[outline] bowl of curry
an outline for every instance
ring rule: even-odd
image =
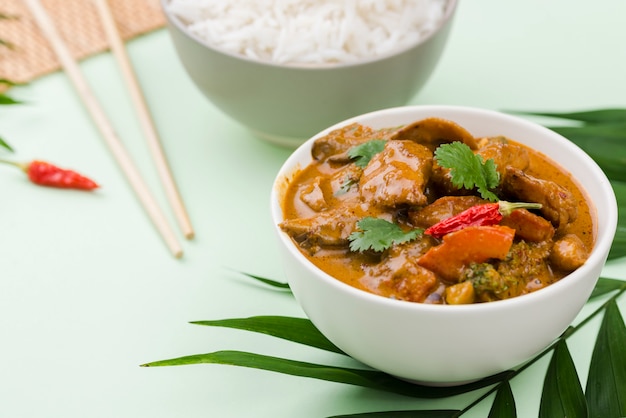
[[[594,161],[567,139],[533,122],[490,110],[450,106],[409,106],[378,111],[349,119],[320,132],[297,149],[278,172],[272,192],[271,207],[274,226],[279,239],[287,281],[305,313],[327,338],[355,359],[400,378],[428,384],[447,385],[476,380],[517,366],[548,346],[575,319],[595,285],[610,249],[617,223],[617,206],[610,182]]]

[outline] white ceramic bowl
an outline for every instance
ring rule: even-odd
[[[171,37],[177,53],[185,69],[198,88],[217,108],[255,133],[258,137],[278,144],[295,148],[311,136],[328,126],[351,116],[389,107],[406,105],[424,85],[435,68],[447,42],[458,0],[448,0],[444,19],[437,30],[410,47],[393,51],[386,55],[353,63],[328,66],[307,66],[279,65],[246,58],[213,48],[191,32],[182,21],[171,13],[168,7],[170,0],[161,0]]]
[[[329,128],[307,141],[290,156],[278,173],[271,196],[272,220],[278,235],[286,277],[297,300],[309,318],[328,339],[354,358],[372,367],[403,379],[434,385],[447,385],[476,380],[514,367],[531,358],[546,347],[569,326],[584,305],[596,283],[606,260],[617,226],[617,206],[614,193],[606,176],[590,157],[567,139],[541,126],[516,117],[487,110],[448,106],[416,106],[387,109],[355,117]],[[314,139],[348,123],[357,122],[378,128],[396,126],[433,116],[455,121],[477,136],[505,135],[544,153],[570,171],[588,193],[589,199],[595,205],[596,243],[586,263],[567,277],[537,292],[507,300],[471,305],[430,305],[389,299],[354,288],[326,274],[307,260],[288,236],[277,227],[283,218],[280,203],[286,185],[293,173],[311,161],[310,149]]]

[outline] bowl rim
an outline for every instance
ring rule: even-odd
[[[410,311],[433,312],[452,315],[482,313],[505,309],[516,309],[516,307],[551,298],[562,292],[572,284],[583,280],[596,269],[598,265],[604,266],[617,226],[617,204],[614,192],[606,175],[592,158],[578,146],[561,135],[537,123],[509,114],[479,107],[447,105],[410,105],[379,110],[356,116],[337,123],[325,129],[308,139],[291,154],[281,167],[273,183],[270,198],[270,209],[274,230],[290,255],[295,259],[319,280],[343,293],[381,306]],[[576,157],[585,163],[589,173],[600,180],[598,186],[609,202],[601,208],[606,225],[604,233],[597,232],[596,241],[590,255],[585,264],[560,280],[534,292],[508,299],[476,304],[454,305],[427,304],[386,298],[351,286],[323,271],[308,260],[297,248],[289,236],[280,229],[278,225],[283,215],[279,199],[285,180],[299,168],[299,162],[307,153],[310,157],[310,152],[313,141],[333,130],[351,123],[390,114],[421,112],[429,110],[435,112],[439,111],[460,112],[480,114],[484,117],[495,118],[540,131],[552,140],[565,145]],[[598,228],[599,213],[597,202],[589,201],[595,211],[595,227]],[[583,191],[588,192],[579,184]],[[556,158],[548,156],[557,162]]]
[[[187,26],[183,23],[181,19],[171,13],[168,7],[172,0],[160,0],[161,8],[167,21],[184,35],[198,44],[220,55],[237,60],[264,67],[286,69],[297,71],[326,71],[363,66],[379,62],[405,53],[429,41],[451,22],[458,7],[458,0],[446,0],[445,9],[443,17],[437,26],[425,36],[414,42],[402,48],[396,48],[384,54],[379,55],[373,58],[369,58],[351,62],[332,64],[326,64],[312,65],[287,63],[281,64],[270,61],[255,59],[238,54],[233,53],[211,45],[194,34],[187,30]]]

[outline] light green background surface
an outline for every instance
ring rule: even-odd
[[[314,362],[354,365],[338,356],[271,338],[238,331],[189,325],[188,321],[262,315],[303,315],[290,295],[269,290],[241,278],[235,270],[283,280],[268,210],[269,192],[274,176],[290,151],[254,139],[247,131],[222,115],[193,87],[176,58],[167,31],[161,30],[129,42],[128,47],[198,235],[193,241],[184,242],[185,256],[181,261],[172,258],[136,200],[64,74],[55,72],[11,93],[28,104],[0,109],[0,134],[16,148],[16,160],[44,159],[85,172],[104,186],[93,194],[34,187],[14,168],[0,166],[0,417],[17,417],[317,417],[379,410],[465,407],[476,394],[430,401],[407,398],[355,387],[235,367],[212,365],[146,369],[138,366],[149,361],[226,349],[244,350]],[[461,2],[449,44],[434,76],[411,103],[468,105],[497,109],[566,111],[626,105],[626,2],[619,0],[585,1],[517,1],[474,0]],[[164,205],[155,171],[112,57],[104,53],[83,62],[81,66],[124,141]],[[546,358],[511,382],[521,417],[536,417]],[[568,341],[584,383],[597,321]],[[626,279],[626,260],[605,267],[605,276]],[[490,399],[463,416],[486,417]]]

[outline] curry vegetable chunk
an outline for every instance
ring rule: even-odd
[[[428,117],[405,126],[376,129],[355,123],[336,130],[316,140],[312,148],[313,162],[298,171],[290,181],[282,202],[284,220],[280,225],[307,258],[318,267],[337,279],[357,288],[386,297],[420,303],[447,304],[480,303],[510,298],[536,291],[557,281],[584,264],[594,244],[593,220],[588,199],[571,175],[543,154],[505,136],[475,137],[456,122]],[[492,207],[514,201],[516,209],[484,222],[464,225],[466,213],[480,214],[482,207]],[[446,219],[448,225],[454,216],[455,230],[432,236],[427,232]]]

